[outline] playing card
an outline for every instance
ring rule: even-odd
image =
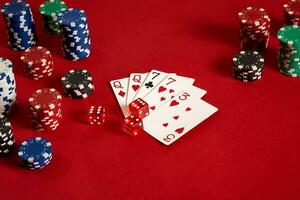
[[[128,86],[127,95],[126,104],[127,106],[132,102],[135,95],[141,86],[145,79],[149,73],[133,73],[131,74],[130,74]]]
[[[177,75],[178,79],[181,79],[179,80],[189,85],[193,85],[195,81],[195,79],[193,78],[181,76]]]
[[[181,92],[187,87],[191,87],[194,81],[193,82],[191,78],[188,78],[180,76],[173,74],[174,75],[170,75],[166,78],[155,88],[147,95],[142,99],[147,102],[149,106],[149,113],[151,113],[166,103]],[[207,91],[200,89],[201,95],[201,97],[205,95]]]
[[[152,70],[148,75],[142,84],[140,88],[133,99],[134,100],[140,98],[142,98],[152,91],[161,81],[165,79],[168,75],[167,73],[156,70]]]
[[[202,100],[201,101],[202,91],[198,88],[193,86],[184,90],[170,101],[162,106],[158,111],[154,112],[145,118],[143,120],[144,126],[144,130],[149,134],[164,144],[169,145],[181,137],[193,128],[216,112],[218,109]]]
[[[111,81],[110,84],[112,88],[116,98],[118,102],[124,116],[125,117],[129,116],[129,113],[126,105],[127,91],[129,77],[121,79]]]

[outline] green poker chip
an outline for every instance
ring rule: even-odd
[[[280,41],[290,46],[299,45],[300,43],[300,37],[299,39],[300,31],[300,27],[298,26],[286,26],[284,27],[283,27],[278,31],[277,36]]]
[[[58,0],[50,0],[45,2],[40,6],[39,11],[42,16],[43,20],[43,29],[47,32],[53,34],[59,34],[60,32],[60,27],[58,22],[57,17],[61,12],[67,9],[67,6],[65,2]]]
[[[44,16],[49,17],[54,17],[56,16],[64,10],[67,9],[67,6],[65,2],[58,0],[50,0],[48,1],[47,1],[42,4],[41,5],[39,9],[40,13]]]
[[[300,36],[299,38],[300,32],[300,27],[296,26],[285,26],[278,31],[277,36],[279,40],[280,47],[279,49],[279,53],[277,59],[279,70],[281,73],[287,76],[294,77],[299,77],[300,75]]]

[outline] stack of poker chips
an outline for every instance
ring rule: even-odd
[[[61,79],[63,86],[65,92],[68,97],[76,99],[80,99],[87,98],[94,90],[94,85],[92,80],[92,76],[87,70],[81,69],[73,69],[75,70],[71,70],[62,77]]]
[[[44,88],[38,90],[32,94],[32,95],[29,99],[30,111],[31,113],[32,123],[35,129],[39,131],[53,131],[57,129],[60,124],[60,122],[62,118],[62,97],[60,93],[56,90],[52,88]]]
[[[11,109],[15,104],[16,102],[16,95],[17,97],[16,90],[16,86],[15,79],[13,71],[13,66],[11,61],[7,59],[4,58],[0,58],[0,114],[8,115]]]
[[[240,32],[241,42],[240,44],[241,50],[250,50],[257,51],[262,53],[268,46],[269,39],[270,35],[270,19],[265,10],[262,8],[247,7],[240,12],[238,14],[239,19],[240,23]]]
[[[27,168],[33,170],[41,169],[48,165],[52,159],[52,144],[47,140],[41,137],[34,137],[36,138],[31,138],[21,143],[21,144],[18,150],[18,155],[22,165]]]
[[[2,14],[4,18],[7,30],[8,38],[9,39],[8,44],[12,49],[17,51],[21,50],[22,51],[27,49],[31,47],[36,44],[36,35],[34,22],[31,10],[28,4],[24,2],[20,1],[11,1],[13,2],[6,3],[3,7],[1,11]]]
[[[65,2],[58,0],[50,0],[45,2],[40,6],[39,11],[41,13],[43,22],[43,29],[47,32],[53,34],[60,34],[60,29],[58,21],[58,14],[67,9],[67,6]]]
[[[248,82],[255,81],[261,79],[263,66],[264,64],[264,60],[263,58],[258,52],[254,51],[240,51],[233,59],[233,75],[236,79],[244,82]]]
[[[12,127],[10,122],[8,122],[6,117],[2,115],[0,115],[0,154],[5,154],[9,153],[14,145],[15,140],[14,139]]]
[[[77,60],[81,60],[86,58],[90,55],[91,51],[91,45],[89,32],[87,18],[85,13],[83,10],[72,8],[64,11],[59,14],[58,17],[59,22],[61,31],[62,43],[62,47],[65,58],[75,61]]]
[[[283,5],[284,11],[284,17],[285,25],[299,25],[300,19],[300,1],[298,0],[289,0]]]
[[[52,74],[54,69],[53,66],[53,60],[50,51],[43,47],[39,46],[37,47],[33,47],[28,49],[24,52],[22,53],[21,58],[22,63],[23,61],[25,74],[32,79],[37,80],[47,77],[50,77]]]
[[[287,76],[296,77],[300,76],[300,27],[295,25],[291,26],[287,26],[282,28],[278,31],[277,36],[279,40],[280,46],[278,56],[278,65],[280,72]]]

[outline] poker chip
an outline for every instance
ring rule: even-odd
[[[16,51],[23,51],[35,45],[37,41],[33,16],[29,4],[21,1],[11,1],[11,2],[4,4],[3,8],[2,8],[1,12],[3,16],[6,26],[8,38],[8,44],[10,48]]]
[[[25,74],[32,79],[37,80],[48,77],[52,75],[54,69],[53,66],[53,60],[50,51],[43,47],[39,46],[37,47],[33,47],[26,50],[26,51],[22,53],[21,58],[22,63],[23,61]]]
[[[63,11],[58,15],[58,22],[60,26],[60,29],[62,41],[62,48],[64,57],[68,59],[76,61],[77,60],[81,60],[86,58],[90,56],[91,50],[91,44],[86,13],[83,10],[75,8],[71,8]]]
[[[298,0],[288,0],[283,6],[284,14],[284,18],[285,24],[286,26],[291,25],[299,25],[300,19],[300,1]]]
[[[78,99],[86,98],[94,91],[94,87],[92,79],[92,76],[87,70],[83,69],[74,69],[72,70],[71,70],[62,77],[61,80],[65,92],[67,96],[71,98]]]
[[[60,34],[60,29],[58,21],[58,14],[67,9],[67,6],[65,2],[58,0],[49,0],[40,5],[39,11],[42,16],[43,25],[43,29],[47,32],[53,34]]]
[[[32,123],[33,126],[36,130],[41,131],[53,131],[57,129],[60,124],[60,122],[62,118],[62,97],[60,93],[56,90],[52,88],[42,88],[33,93],[29,99],[29,107],[31,115]]]
[[[290,26],[286,26],[282,28],[278,31],[277,36],[279,40],[280,46],[277,60],[278,62],[279,71],[285,75],[287,76],[296,77],[300,76],[300,40],[299,36],[300,32],[300,27],[296,26],[297,25],[294,25]]]
[[[11,61],[7,59],[3,58],[0,58],[0,114],[4,115],[8,115],[11,110],[16,103],[16,96],[17,96],[16,92],[16,88],[15,79],[13,71],[13,65]]]
[[[237,14],[240,22],[240,36],[241,40],[240,45],[241,49],[247,51],[254,51],[263,52],[268,46],[268,44],[270,36],[270,19],[268,15],[264,9],[263,8],[247,7]]]
[[[40,137],[34,137],[36,138],[31,138],[21,143],[21,144],[18,150],[18,155],[22,165],[27,168],[32,170],[41,169],[48,165],[52,159],[53,154],[52,153],[52,145],[49,141],[44,138]]]
[[[262,71],[264,63],[264,60],[260,53],[255,51],[240,51],[233,59],[233,76],[237,79],[244,82],[248,82],[255,81],[261,79],[262,75]]]
[[[4,115],[0,115],[0,153],[1,155],[9,153],[12,149],[14,145],[15,142],[13,132],[12,127],[10,123]]]

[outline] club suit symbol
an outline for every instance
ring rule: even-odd
[[[152,84],[154,83],[150,81],[151,82],[146,83],[145,85],[147,89],[151,88],[155,85]]]

